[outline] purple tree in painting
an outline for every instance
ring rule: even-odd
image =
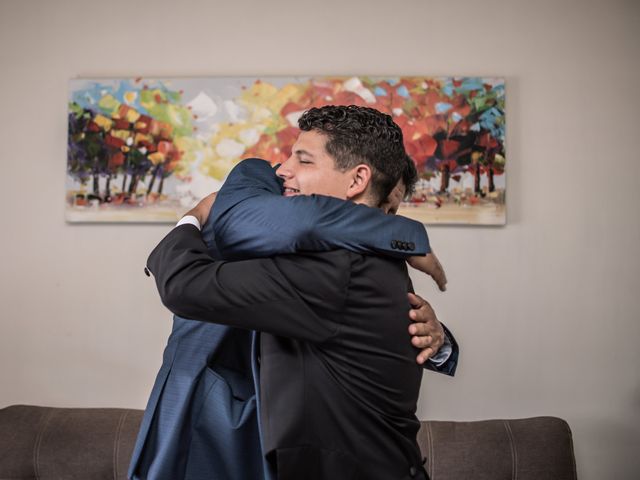
[[[99,180],[100,176],[104,176],[109,174],[108,169],[108,152],[105,143],[104,134],[95,122],[90,121],[87,126],[85,137],[85,146],[89,159],[93,181],[93,198],[101,200],[99,185]]]
[[[108,173],[108,154],[104,140],[104,136],[100,128],[94,121],[94,114],[89,110],[77,107],[72,109],[69,115],[68,156],[68,173],[83,185],[87,183],[89,178],[93,178],[92,191],[88,198],[101,200],[99,186],[99,176]]]
[[[71,110],[68,117],[68,137],[67,160],[67,168],[68,174],[82,184],[86,183],[90,175],[90,168],[88,162],[87,153],[83,147],[82,141],[84,137],[84,131],[88,122],[91,117],[90,112],[81,110]]]

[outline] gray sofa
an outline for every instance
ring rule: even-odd
[[[57,408],[16,405],[0,409],[0,480],[80,480],[125,479],[129,461],[142,415],[141,410],[97,408]],[[566,421],[552,417],[537,417],[525,419],[464,422],[433,421],[423,422],[418,438],[423,454],[428,460],[426,466],[432,480],[500,480],[504,479],[531,480],[576,480],[576,471],[571,432]]]

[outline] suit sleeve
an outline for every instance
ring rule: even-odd
[[[294,284],[284,271],[288,271],[287,262],[300,262],[300,257],[267,258],[228,262],[215,260],[209,255],[199,230],[192,225],[182,225],[173,229],[150,254],[146,267],[153,273],[162,302],[173,313],[185,318],[268,332],[277,335],[313,342],[325,342],[337,333],[337,325],[324,315],[320,316],[317,310],[310,307],[308,299],[302,297],[305,291],[313,291],[329,305],[342,305],[345,290],[339,278],[329,278],[344,276],[349,269],[335,263],[319,262],[305,265],[306,279],[310,268],[318,272],[320,279],[305,288]]]
[[[439,365],[429,361],[425,362],[424,367],[425,369],[451,376],[454,376],[458,365],[459,347],[455,338],[449,329],[442,323],[445,335],[451,344],[452,351],[447,360],[443,363]]]
[[[330,197],[319,195],[288,197],[281,196],[281,185],[272,168],[266,161],[258,159],[247,159],[236,166],[219,192],[207,223],[213,226],[216,244],[221,254],[226,258],[242,258],[308,251],[325,251],[342,248],[359,253],[373,253],[403,258],[413,255],[423,255],[430,252],[429,240],[423,224],[401,216],[384,215],[380,210]]]

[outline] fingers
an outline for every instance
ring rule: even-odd
[[[412,308],[409,312],[409,317],[418,325],[421,323],[425,323],[437,320],[435,312],[429,303],[421,297],[412,293],[408,293],[408,299]],[[419,328],[424,328],[424,326],[420,324]]]
[[[432,349],[430,348],[425,348],[416,358],[417,363],[421,365],[425,363],[433,354],[434,353]]]
[[[431,336],[426,336],[420,337],[414,336],[411,341],[413,346],[417,348],[421,349],[420,353],[417,355],[416,360],[418,364],[422,364],[428,360],[437,350],[431,346],[432,338]]]
[[[425,349],[430,347],[432,346],[431,344],[433,340],[433,337],[429,335],[425,335],[427,336],[413,336],[411,340],[412,345],[417,348],[421,349]]]
[[[412,324],[408,327],[410,335],[421,338],[426,337],[433,337],[439,333],[437,325],[432,321],[428,321],[426,322],[417,322]],[[416,345],[421,348],[425,347],[422,345]]]
[[[444,331],[439,321],[435,318],[435,314],[429,305],[426,302],[420,309],[410,311],[410,317],[415,321],[408,328],[412,345],[421,350],[417,358],[417,362],[421,364],[428,360],[431,356],[438,352],[444,342]]]
[[[423,298],[413,293],[409,292],[408,297],[410,305],[414,308],[419,308],[422,304],[427,303]]]
[[[420,323],[415,323],[409,326],[409,333],[412,337],[411,343],[417,348],[423,349],[431,346],[437,352],[444,342],[444,331],[441,325],[437,320],[432,322]]]
[[[446,291],[447,278],[443,268],[436,255],[432,252],[427,255],[429,266],[430,274],[440,290],[441,291]]]
[[[447,280],[443,270],[441,269],[435,274],[437,275],[433,277],[440,291],[444,292],[446,289]]]
[[[447,278],[443,268],[438,259],[433,252],[432,252],[424,256],[419,256],[409,257],[407,260],[410,266],[432,277],[433,280],[441,291],[446,291]]]
[[[443,292],[446,291],[446,286],[448,282],[446,275],[446,274],[439,261],[437,261],[437,266],[438,264],[440,282],[438,282],[439,289]]]
[[[424,322],[420,322],[412,323],[408,328],[409,333],[413,338],[411,343],[418,348],[425,348],[428,346],[434,347],[437,351],[444,342],[444,329],[438,320],[434,319]]]
[[[438,351],[444,342],[444,331],[440,323],[437,319],[435,312],[429,303],[421,297],[413,293],[408,293],[408,299],[412,308],[409,312],[409,316],[414,323],[410,324],[408,328],[410,335],[412,335],[411,342],[414,347],[422,350],[415,359],[419,365],[425,362]]]

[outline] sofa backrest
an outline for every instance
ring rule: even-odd
[[[129,461],[142,415],[141,410],[98,408],[57,408],[17,405],[0,409],[0,480],[54,479],[59,480],[125,480]],[[432,480],[499,480],[503,479],[532,480],[576,480],[576,472],[570,428],[564,420],[551,417],[538,417],[526,419],[466,422],[424,421],[417,439],[426,459],[426,467]]]

